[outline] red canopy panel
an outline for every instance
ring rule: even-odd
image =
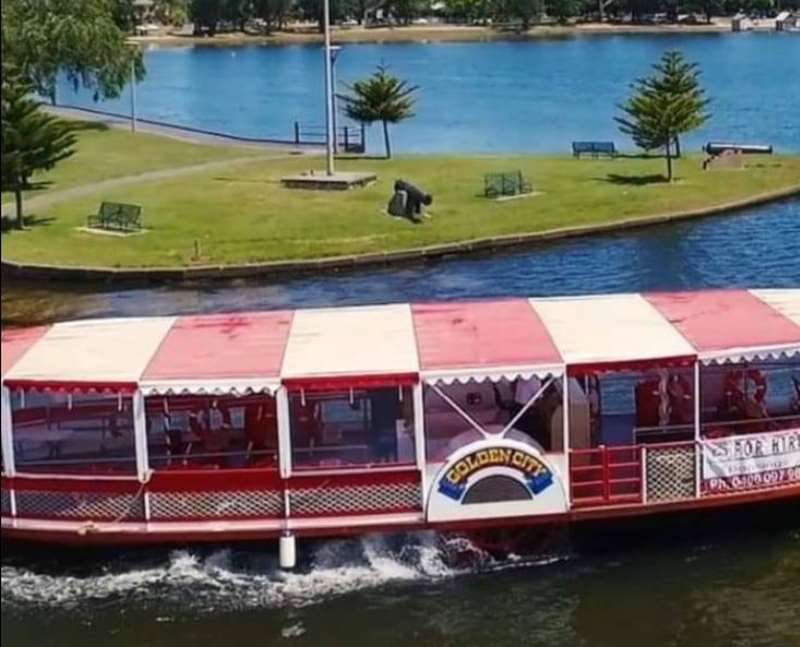
[[[31,347],[46,333],[49,328],[48,326],[29,328],[5,330],[2,333],[1,355],[0,362],[3,377],[27,351]]]
[[[166,336],[145,371],[142,381],[198,380],[223,378],[278,377],[294,313],[286,311],[273,312],[191,316],[179,317]]]
[[[551,365],[562,363],[562,359],[548,331],[526,299],[515,300],[412,305],[412,313],[416,334],[420,365],[423,370],[435,370],[480,367]]]
[[[760,348],[800,343],[800,327],[761,300],[744,290],[725,291],[713,290],[691,293],[666,293],[643,295],[673,325],[677,328],[699,353],[739,349]]]

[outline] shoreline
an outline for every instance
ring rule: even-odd
[[[315,259],[265,262],[242,264],[131,268],[57,265],[19,262],[4,257],[0,266],[3,279],[40,279],[77,282],[85,284],[138,284],[187,282],[201,280],[221,280],[305,276],[327,271],[350,271],[382,266],[399,265],[436,260],[448,256],[497,251],[501,249],[530,246],[541,243],[631,230],[690,219],[733,213],[756,206],[800,196],[800,183],[791,186],[733,201],[690,210],[661,213],[611,222],[559,228],[530,233],[502,235],[394,251],[323,257]]]
[[[610,23],[580,23],[572,25],[537,25],[525,32],[482,26],[445,24],[439,25],[364,28],[360,27],[343,28],[336,26],[332,31],[332,38],[335,43],[376,43],[395,42],[400,43],[516,41],[563,38],[587,35],[592,36],[607,34],[655,35],[723,34],[732,33],[730,18],[715,18],[711,23],[689,24],[632,24]],[[173,33],[162,35],[130,37],[130,41],[146,45],[162,45],[169,46],[192,45],[215,46],[321,44],[324,37],[318,31],[307,28],[302,30],[282,31],[267,35],[254,35],[237,32],[217,34],[214,38]],[[753,30],[759,32],[774,32],[773,21],[765,21]]]

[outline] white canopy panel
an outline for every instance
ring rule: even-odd
[[[55,324],[45,334],[13,367],[6,376],[6,381],[27,381],[69,383],[134,383],[138,381],[149,361],[174,322],[174,317],[110,319],[83,321]]]
[[[377,306],[299,310],[295,312],[281,372],[283,378],[298,378],[319,376],[360,375],[380,374],[384,375],[418,373],[419,365],[410,306],[403,304]]]
[[[532,306],[543,320],[567,365],[582,365],[622,363],[668,358],[693,357],[696,351],[673,326],[646,300],[638,294],[623,294],[551,299],[547,298],[529,300]]]
[[[779,312],[798,326],[800,326],[800,289],[775,289],[771,290],[751,290],[751,294],[760,299]]]

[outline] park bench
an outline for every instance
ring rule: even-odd
[[[133,231],[141,229],[141,216],[142,208],[138,205],[102,201],[98,213],[88,217],[88,226],[92,228],[127,231]]]
[[[498,197],[519,195],[531,193],[532,189],[531,184],[524,179],[521,170],[511,172],[489,173],[484,176],[484,196],[494,198]]]
[[[582,154],[589,154],[593,157],[596,158],[602,155],[613,157],[617,154],[614,142],[574,141],[572,145],[573,156],[579,159]]]

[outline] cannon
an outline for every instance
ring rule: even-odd
[[[388,207],[388,211],[390,215],[407,217],[413,220],[417,220],[424,212],[424,206],[430,206],[433,201],[433,197],[418,187],[402,179],[397,179],[394,185],[394,194],[390,200]]]
[[[718,155],[727,150],[731,150],[745,154],[773,154],[773,148],[771,145],[749,144],[744,144],[720,142],[709,142],[702,148],[708,155]]]

